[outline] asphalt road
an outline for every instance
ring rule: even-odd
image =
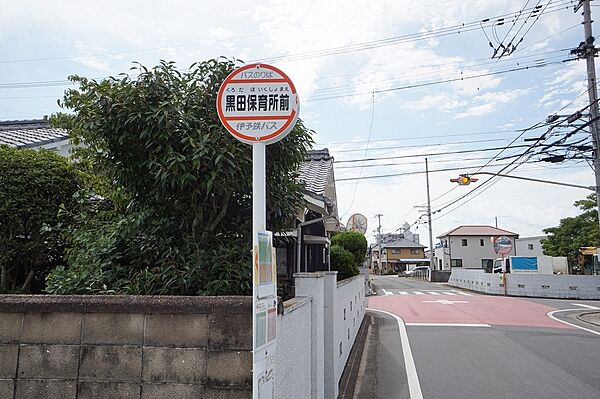
[[[600,301],[556,300],[489,296],[456,289],[447,285],[391,276],[372,276],[376,295],[369,298],[370,313],[373,317],[367,338],[355,398],[429,398],[469,398],[476,399],[493,398],[560,399],[565,398],[600,399],[600,328],[576,319],[577,314],[600,309]]]

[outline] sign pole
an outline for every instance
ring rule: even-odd
[[[252,145],[253,157],[253,194],[252,198],[253,228],[253,251],[257,249],[259,245],[258,238],[259,232],[266,230],[266,144],[262,143],[256,143]],[[262,356],[257,356],[256,350],[253,350],[253,398],[259,398],[258,389],[259,384],[258,379],[259,376],[258,369],[265,366],[261,364]],[[252,305],[254,314],[257,307],[257,298],[258,294],[256,284],[253,284]],[[256,317],[253,316],[253,342],[257,334]],[[253,265],[253,274],[255,273]],[[253,281],[256,276],[253,275]],[[253,252],[253,259],[255,255]]]
[[[273,233],[266,230],[266,145],[274,143],[284,138],[293,128],[297,120],[299,111],[299,100],[294,84],[284,72],[272,66],[264,64],[250,64],[237,69],[228,75],[222,83],[217,96],[217,113],[225,129],[241,142],[252,145],[252,176],[253,180],[252,197],[252,306],[253,320],[252,324],[253,350],[253,399],[274,399],[277,309],[277,288],[276,251],[273,245]]]

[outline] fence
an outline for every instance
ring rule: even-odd
[[[352,278],[337,282],[337,272],[296,273],[296,298],[284,304],[284,311],[279,320],[278,353],[275,393],[275,398],[298,399],[336,399],[338,394],[338,385],[347,360],[366,311],[365,275],[361,274]],[[307,374],[309,378],[299,380]],[[301,330],[305,335],[298,334]],[[310,341],[305,339],[310,336]]]
[[[134,399],[203,397],[201,398],[251,398],[251,378],[252,356],[251,297],[149,297],[127,296],[42,296],[0,295],[0,399],[16,398],[41,399],[53,398],[86,399],[121,398]]]
[[[251,297],[73,296],[44,296],[0,295],[0,399],[46,399],[50,398],[93,399],[213,398],[226,399],[251,398],[252,338]],[[336,399],[338,392],[338,385],[351,349],[366,311],[365,274],[337,282],[337,271],[296,274],[296,297],[283,303],[283,312],[278,315],[275,393],[275,398],[296,399]]]
[[[506,291],[501,280],[501,274],[486,273],[482,270],[469,270],[453,268],[451,276],[448,283],[454,286],[484,293],[498,295],[506,295],[517,296],[580,299],[600,299],[600,276],[561,275],[547,274],[517,274],[511,273],[506,275],[507,286]]]

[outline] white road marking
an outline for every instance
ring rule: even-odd
[[[418,291],[414,291],[414,294],[419,295],[426,295],[422,292]]]
[[[423,399],[423,396],[420,385],[415,364],[407,334],[406,327],[403,320],[398,316],[389,312],[375,309],[367,308],[367,310],[383,313],[395,318],[398,324],[399,331],[405,367],[407,376],[410,399]]]
[[[402,295],[409,295],[409,293],[405,291],[399,291],[399,294]]]
[[[453,292],[445,291],[442,292],[446,295],[456,296],[457,294]]]
[[[487,324],[479,324],[459,323],[405,323],[406,326],[422,326],[443,327],[491,327],[491,325]]]
[[[468,303],[468,301],[454,301],[442,299],[434,301],[421,301],[424,303],[437,303],[446,305],[450,305],[458,303]]]
[[[573,303],[572,304],[572,305],[577,306],[579,306],[587,309],[600,310],[600,308],[593,306],[585,304]]]
[[[388,296],[386,295],[392,295],[394,294],[390,291],[388,291],[382,288],[382,290],[384,294],[384,295]]]
[[[473,296],[472,294],[460,291],[456,291],[459,295],[468,296]]]
[[[429,294],[433,295],[437,295],[437,296],[441,295],[440,293],[432,291],[428,291]]]
[[[571,311],[580,311],[582,310],[578,308],[576,309],[564,309],[551,311],[547,313],[547,316],[552,319],[559,322],[591,333],[600,336],[600,332],[599,332],[579,326],[575,324],[567,322],[568,321],[561,320],[554,316],[555,313]]]

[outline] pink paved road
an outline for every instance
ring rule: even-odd
[[[412,295],[410,296],[388,295],[369,298],[369,308],[388,311],[399,316],[407,323],[444,323],[479,324],[557,328],[566,329],[573,328],[546,317],[546,313],[557,309],[555,308],[518,298],[477,295],[457,297],[457,296]]]

